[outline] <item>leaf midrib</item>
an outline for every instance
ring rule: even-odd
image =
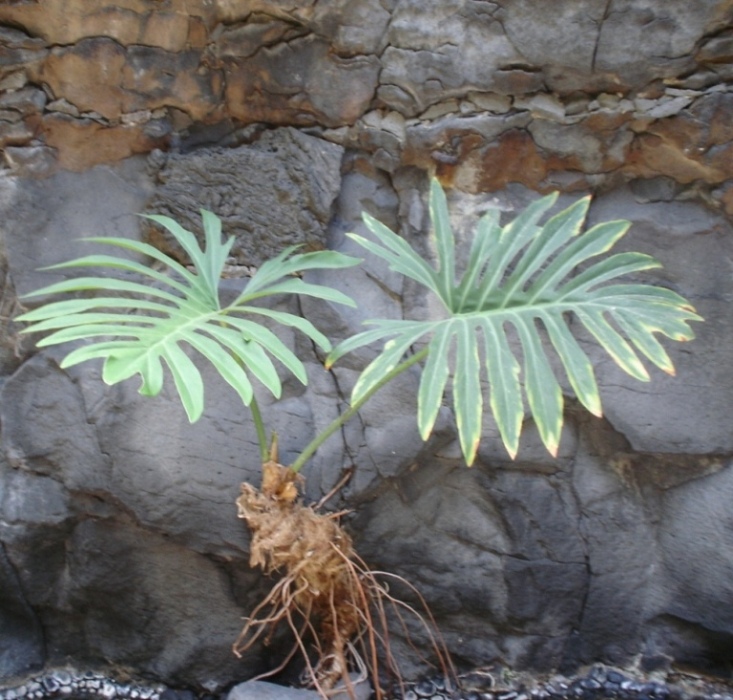
[[[210,321],[223,320],[227,313],[233,310],[233,306],[230,305],[222,309],[213,310],[189,319],[184,324],[175,326],[171,331],[158,338],[153,344],[146,345],[144,341],[140,340],[146,350],[138,356],[142,359],[156,350],[159,346],[164,345],[168,342],[186,341],[185,332],[192,328],[195,330],[199,327],[202,331],[206,322]],[[155,329],[165,328],[167,322],[173,320],[169,315],[164,321],[151,329],[145,329],[153,331],[151,334],[155,338]],[[242,333],[237,328],[236,331]]]
[[[572,312],[576,309],[581,308],[586,309],[594,307],[608,312],[614,307],[597,299],[592,300],[562,301],[546,301],[529,304],[519,304],[515,306],[507,306],[463,312],[454,312],[450,318],[445,320],[465,318],[492,317],[503,315],[510,317],[514,315],[521,315],[541,310],[559,313]],[[445,322],[442,320],[437,323]]]

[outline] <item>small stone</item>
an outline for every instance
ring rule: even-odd
[[[517,109],[528,109],[534,117],[559,121],[565,117],[565,108],[561,101],[553,95],[545,93],[539,93],[526,97],[519,97],[515,98],[514,104]]]
[[[509,96],[492,93],[469,92],[468,99],[477,107],[482,110],[498,114],[502,114],[507,112],[511,109],[512,101]]]
[[[449,114],[453,114],[459,111],[459,106],[457,100],[453,99],[433,105],[421,114],[421,119],[428,120],[433,120]]]
[[[449,692],[447,693],[453,692],[454,688],[452,682],[441,676],[439,676],[432,679],[431,682],[435,689],[438,693]]]
[[[391,111],[385,115],[381,122],[381,128],[395,135],[401,140],[405,140],[406,130],[405,118],[397,112]]]
[[[677,114],[691,104],[693,98],[685,97],[675,97],[675,98],[664,100],[653,108],[647,111],[647,116],[656,119],[666,118]]]
[[[343,145],[347,138],[350,128],[345,126],[333,129],[326,129],[322,132],[322,136],[324,139],[336,144]]]
[[[22,89],[27,84],[28,80],[25,70],[19,70],[6,75],[0,82],[0,92]]]
[[[61,686],[66,686],[70,685],[71,681],[71,676],[68,671],[62,670],[57,670],[52,674]]]
[[[424,680],[419,682],[415,684],[414,689],[418,696],[423,697],[430,697],[435,694],[436,688],[433,682]]]
[[[60,683],[55,677],[51,676],[47,676],[42,679],[42,685],[48,694],[52,694],[58,691],[60,687]]]
[[[615,109],[618,105],[621,99],[620,95],[606,93],[602,93],[597,96],[597,101],[599,108],[604,109]]]
[[[21,89],[7,92],[0,97],[0,109],[10,109],[19,113],[24,116],[35,114],[42,111],[46,103],[46,95],[42,90],[31,87],[25,87]]]
[[[65,99],[62,98],[49,102],[46,106],[47,111],[53,111],[65,114],[74,117],[80,117],[80,112],[77,107],[72,104]]]
[[[121,115],[120,120],[123,124],[134,125],[148,122],[152,117],[151,111],[147,110],[141,110],[136,112],[126,113]]]
[[[633,100],[635,109],[640,113],[644,115],[658,105],[658,101],[657,100],[641,98],[637,98]]]
[[[26,144],[34,138],[34,130],[23,121],[16,122],[0,122],[0,148],[7,146],[20,146]]]

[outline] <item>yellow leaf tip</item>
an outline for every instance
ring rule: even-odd
[[[558,438],[553,438],[545,443],[548,451],[553,459],[557,458],[559,450],[559,435]]]

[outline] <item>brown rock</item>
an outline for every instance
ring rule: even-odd
[[[286,42],[308,33],[307,29],[288,22],[274,20],[266,15],[260,16],[256,15],[245,24],[224,29],[216,43],[216,52],[218,57],[246,58],[254,55],[260,48]]]
[[[69,45],[91,37],[108,37],[125,46],[139,44],[155,46],[172,51],[184,50],[188,41],[191,23],[199,23],[202,16],[211,16],[209,5],[201,0],[174,0],[164,3],[151,3],[145,0],[125,0],[121,2],[98,1],[90,4],[89,0],[59,0],[54,2],[14,4],[0,8],[0,21],[23,27],[33,36],[41,37],[50,45]]]
[[[518,182],[537,191],[548,172],[548,164],[531,137],[526,131],[518,130],[512,130],[502,135],[496,144],[491,145],[481,153],[481,167],[478,177],[478,191],[493,191],[501,189],[510,182]]]
[[[634,133],[624,125],[631,120],[629,116],[617,114],[594,114],[579,122],[572,124],[564,124],[536,118],[528,128],[537,146],[541,148],[543,153],[562,159],[564,167],[589,174],[605,172],[618,168],[624,163]]]
[[[250,59],[238,61],[224,59],[227,77],[226,102],[231,116],[246,122],[262,121],[283,124],[319,124],[329,127],[353,124],[367,109],[376,89],[380,64],[376,57],[341,58],[331,53],[328,43],[310,36],[270,48],[263,48]]]
[[[191,50],[173,53],[158,48],[135,46],[126,49],[110,38],[83,39],[73,47],[55,50],[38,72],[35,79],[46,83],[57,97],[62,96],[82,112],[96,112],[111,121],[119,120],[123,114],[172,106],[187,112],[195,120],[210,120],[221,100],[222,84],[221,74],[201,65],[199,52]]]
[[[142,46],[135,46],[127,50],[127,60],[118,79],[122,92],[122,108],[124,112],[134,112],[142,110],[152,110],[162,107],[175,107],[187,113],[193,120],[210,122],[218,120],[217,111],[221,111],[223,84],[222,73],[202,65],[200,52],[192,50],[175,53],[168,52],[161,49]]]
[[[733,59],[733,36],[729,35],[718,36],[714,37],[706,42],[697,53],[696,58],[699,62],[706,63],[730,63]]]
[[[207,25],[201,18],[194,16],[189,17],[187,44],[188,48],[197,48],[202,49],[208,44],[209,34]]]
[[[647,131],[639,136],[634,143],[628,165],[630,169],[644,177],[651,177],[659,174],[669,176],[681,183],[689,183],[699,180],[709,183],[720,183],[733,176],[733,127],[730,116],[733,105],[733,96],[723,93],[715,93],[700,99],[689,109],[672,118],[657,121],[650,125]]]
[[[627,165],[634,173],[643,177],[653,177],[659,175],[664,175],[672,178],[678,182],[686,184],[699,180],[713,183],[722,182],[726,177],[724,170],[708,166],[688,148],[681,147],[674,132],[658,134],[645,133],[635,140],[632,147]]]
[[[54,49],[35,76],[33,81],[44,82],[49,86],[55,97],[63,97],[83,112],[94,111],[109,119],[117,119],[123,110],[124,96],[120,85],[121,73],[126,61],[125,49],[115,41],[105,38],[83,39],[72,48]]]
[[[417,153],[408,153],[408,157],[412,157],[410,164],[419,164],[433,171],[442,182],[468,192],[491,192],[500,190],[510,183],[518,183],[540,192],[558,189],[570,191],[586,187],[588,183],[584,176],[582,163],[576,156],[541,148],[524,128],[510,128],[497,136],[488,138],[473,131],[455,131],[444,141],[430,152],[431,164],[421,163]],[[575,172],[576,177],[562,179],[552,178],[554,173]]]
[[[32,125],[26,121],[8,122],[3,122],[0,122],[0,148],[4,148],[7,146],[21,146],[27,144],[35,135],[35,131]]]
[[[145,15],[140,27],[140,33],[134,43],[149,46],[159,47],[164,50],[175,52],[185,50],[189,39],[190,23],[188,15],[181,12],[153,11]]]
[[[62,115],[47,115],[42,121],[42,134],[47,145],[58,150],[58,168],[80,172],[99,164],[106,164],[118,161],[136,154],[148,152],[161,144],[147,136],[141,125],[105,126],[95,121],[87,119],[75,119]]]

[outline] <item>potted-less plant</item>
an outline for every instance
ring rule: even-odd
[[[585,197],[541,223],[558,198],[555,194],[538,199],[503,226],[495,209],[480,218],[464,269],[458,269],[446,198],[436,179],[430,185],[430,206],[437,270],[396,233],[368,215],[362,217],[373,238],[349,234],[363,249],[385,261],[392,270],[414,280],[441,303],[441,316],[425,320],[373,320],[370,327],[335,346],[306,318],[257,304],[265,296],[297,294],[354,306],[354,301],[335,289],[306,281],[309,269],[341,270],[360,261],[333,251],[302,253],[291,247],[262,265],[232,302],[222,302],[218,286],[233,239],[222,242],[221,222],[212,212],[202,211],[204,245],[169,217],[147,217],[168,230],[186,253],[192,265],[184,266],[147,243],[117,238],[91,238],[93,242],[126,250],[165,266],[165,271],[116,255],[91,255],[56,265],[52,268],[108,268],[126,273],[127,277],[85,276],[56,283],[27,296],[34,297],[83,292],[85,296],[49,301],[19,317],[28,333],[46,333],[37,346],[84,341],[63,359],[62,369],[92,359],[104,360],[102,379],[110,385],[140,375],[142,395],[159,394],[167,368],[190,421],[198,420],[204,409],[204,384],[190,351],[209,361],[249,408],[258,436],[263,474],[261,487],[245,483],[236,504],[252,531],[251,564],[282,575],[264,601],[251,615],[234,650],[241,654],[277,622],[288,622],[309,669],[311,683],[324,695],[341,678],[348,684],[349,665],[362,661],[353,641],[365,637],[372,642],[363,660],[376,674],[376,645],[386,640],[375,624],[383,619],[387,591],[359,559],[337,517],[300,503],[298,487],[300,472],[314,452],[378,390],[410,367],[423,365],[417,400],[417,422],[423,439],[429,438],[446,393],[450,393],[462,452],[468,466],[476,459],[485,404],[481,386],[486,379],[489,407],[509,455],[515,457],[527,412],[551,455],[557,453],[563,421],[563,392],[547,355],[550,346],[565,373],[572,393],[595,416],[602,410],[592,364],[569,329],[569,318],[576,318],[624,371],[642,381],[650,380],[640,356],[671,374],[674,366],[656,335],[683,341],[694,337],[689,322],[702,320],[686,300],[670,289],[618,279],[660,265],[646,254],[627,252],[593,259],[609,251],[630,227],[626,221],[605,222],[582,231],[591,198]],[[327,366],[359,347],[377,343],[381,350],[359,375],[348,407],[287,466],[280,465],[255,396],[254,381],[278,397],[282,388],[273,358],[305,384],[308,379],[302,362],[261,320],[298,329],[328,354]],[[303,639],[311,635],[318,657],[312,663]],[[518,342],[509,343],[509,328]]]

